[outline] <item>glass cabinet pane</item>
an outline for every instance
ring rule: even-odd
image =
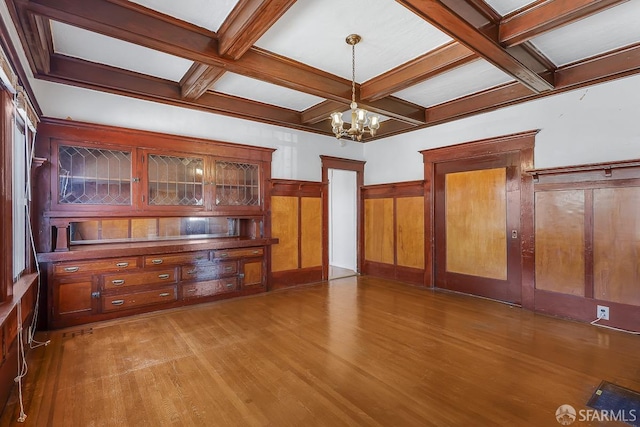
[[[260,204],[259,167],[257,164],[251,164],[234,162],[216,161],[215,166],[216,190],[216,206],[257,206]]]
[[[64,146],[60,145],[58,151],[58,204],[131,205],[132,156],[130,152],[124,151],[79,147]]]
[[[204,170],[204,158],[192,158],[149,154],[148,159],[148,205],[183,206],[203,206]]]

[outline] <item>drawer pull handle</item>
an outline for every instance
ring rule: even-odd
[[[163,260],[161,259],[154,259],[150,262],[152,262],[152,264],[158,265],[163,263]]]
[[[229,255],[228,253],[220,253],[219,256],[223,258],[226,257],[230,256]]]
[[[228,266],[224,268],[224,271],[228,271],[227,272],[235,270],[234,269],[234,267],[232,266]]]
[[[120,300],[116,300],[112,301],[112,305],[114,305],[118,306],[123,305],[125,301],[122,299],[118,299]]]
[[[186,292],[191,293],[195,293],[196,291],[196,289],[194,288],[189,288],[191,289],[187,289]]]
[[[168,274],[161,274],[157,276],[159,277],[157,278],[162,279],[167,279],[171,276]]]
[[[116,286],[122,285],[126,282],[125,281],[124,279],[114,279],[116,280],[112,280],[112,284]]]
[[[197,269],[191,269],[193,270],[188,270],[186,273],[190,275],[195,274],[197,273]]]
[[[260,252],[260,250],[255,250],[251,253],[254,254],[259,254]]]
[[[231,288],[235,285],[232,283],[227,283],[226,286],[227,288]]]
[[[118,262],[120,263],[116,263],[116,266],[120,268],[124,268],[129,266],[129,263],[127,262]]]
[[[169,292],[163,292],[165,293],[161,293],[157,296],[162,297],[167,297],[171,295]]]
[[[81,268],[76,266],[77,267],[65,267],[64,270],[66,272],[76,272]]]

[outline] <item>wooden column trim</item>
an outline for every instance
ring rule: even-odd
[[[594,194],[593,189],[584,189],[584,196],[584,263],[585,273],[584,294],[585,298],[594,298],[594,254],[593,250],[594,246],[594,231],[593,227],[594,223]]]
[[[520,196],[520,219],[521,217],[520,230],[521,258],[522,262],[522,282],[521,303],[524,308],[532,310],[535,308],[535,219],[534,215],[535,209],[535,201],[533,177],[525,172],[534,166],[534,148],[533,147],[520,150],[520,179],[521,183]],[[532,145],[534,142],[535,134],[526,138],[532,138]]]

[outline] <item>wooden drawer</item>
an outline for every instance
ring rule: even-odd
[[[181,280],[203,280],[221,277],[231,275],[236,275],[238,270],[236,261],[230,261],[228,262],[212,263],[197,265],[183,266],[181,270]]]
[[[183,299],[198,298],[231,292],[238,291],[238,282],[236,277],[229,277],[231,278],[205,281],[186,284],[182,285],[182,291]]]
[[[107,274],[103,275],[103,289],[113,289],[151,284],[166,283],[177,283],[177,277],[174,267],[170,269],[167,269],[151,271],[116,273]]]
[[[89,274],[130,269],[137,268],[137,257],[128,257],[126,258],[112,258],[93,261],[69,262],[54,264],[53,269],[54,274],[59,275],[65,275],[89,273]]]
[[[162,265],[175,265],[197,263],[209,261],[209,251],[200,251],[196,252],[192,252],[173,254],[146,256],[144,258],[144,266],[147,267]]]
[[[172,302],[177,300],[176,286],[171,287],[166,287],[155,290],[142,292],[119,295],[107,296],[102,296],[102,312],[110,312],[130,309],[143,306]]]
[[[213,255],[215,259],[227,259],[236,258],[251,257],[264,256],[264,247],[254,247],[252,248],[244,248],[221,250],[213,251]]]

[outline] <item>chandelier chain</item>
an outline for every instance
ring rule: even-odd
[[[355,53],[355,44],[352,44],[352,94],[352,102],[355,103]]]

